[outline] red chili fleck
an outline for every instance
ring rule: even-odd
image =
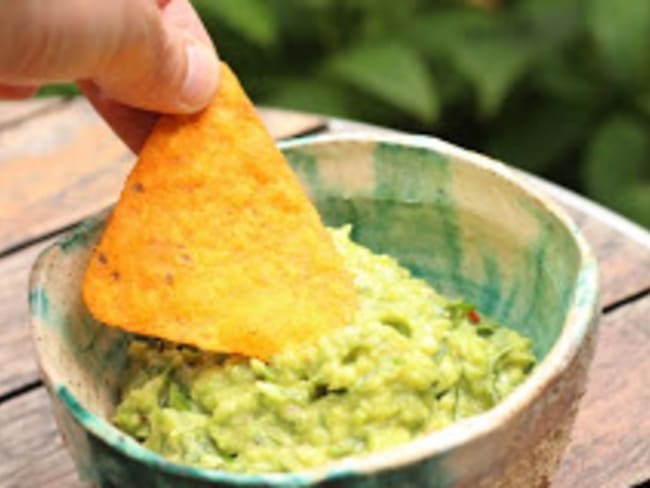
[[[469,312],[467,316],[469,320],[472,324],[477,324],[481,322],[481,318],[479,314],[474,310],[473,310]]]

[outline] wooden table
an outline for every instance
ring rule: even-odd
[[[37,370],[28,330],[26,290],[28,270],[36,255],[59,234],[86,216],[106,206],[114,200],[134,158],[97,117],[83,100],[44,99],[25,102],[0,102],[0,487],[78,487],[71,460],[63,448],[55,428],[48,400]],[[600,337],[587,391],[581,405],[571,442],[552,485],[556,487],[629,487],[650,479],[650,234],[618,216],[570,192],[537,179],[533,181],[566,208],[583,230],[600,260],[603,287]],[[306,132],[334,132],[360,130],[359,124],[307,115],[269,110],[262,112],[274,135],[279,138]]]

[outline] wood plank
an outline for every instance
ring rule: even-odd
[[[51,232],[68,225],[109,204],[119,192],[121,183],[132,163],[134,157],[95,114],[88,104],[80,101],[69,105],[66,110],[49,113],[8,130],[0,132],[0,187],[9,189],[0,193],[0,208],[4,209],[0,222],[0,252],[23,242]]]
[[[593,250],[599,262],[601,282],[601,301],[604,307],[608,307],[642,291],[650,289],[650,250],[623,235],[603,222],[572,207],[565,206],[565,208],[580,228]]]
[[[38,372],[32,342],[29,334],[27,294],[29,268],[40,251],[53,240],[47,240],[0,260],[0,365],[0,396],[34,381],[38,380]]]
[[[0,220],[0,254],[20,244],[69,225],[105,207],[114,201],[135,158],[95,113],[85,100],[77,99],[62,110],[46,113],[17,126],[0,131],[0,187],[4,188],[0,196],[0,206],[3,210]],[[261,113],[275,138],[284,138],[316,130],[325,126],[325,120],[317,116],[264,108]]]
[[[264,123],[271,134],[277,140],[286,139],[316,132],[327,129],[327,119],[321,116],[280,109],[275,109],[267,107],[260,107],[258,111]]]
[[[40,98],[18,101],[0,101],[0,131],[4,128],[25,122],[31,118],[52,110],[63,108],[65,101],[59,98]]]
[[[80,486],[70,457],[64,447],[56,429],[46,392],[44,386],[0,404],[0,486],[7,488],[26,488],[41,487],[45,488],[76,487]]]
[[[589,377],[587,391],[581,402],[571,440],[553,484],[552,488],[593,487],[627,487],[650,479],[650,416],[648,410],[650,401],[650,295],[605,316],[601,324],[600,335]]]

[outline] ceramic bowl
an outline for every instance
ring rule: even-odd
[[[357,458],[350,458],[323,468],[294,474],[238,475],[175,464],[141,446],[107,422],[116,402],[118,378],[125,365],[126,334],[97,323],[89,315],[80,297],[80,282],[90,253],[100,234],[107,212],[85,221],[45,251],[36,261],[31,278],[30,298],[32,330],[43,375],[53,401],[55,417],[82,480],[96,487],[299,487],[473,487],[488,486],[521,487],[546,486],[568,439],[594,346],[598,284],[596,263],[575,225],[562,212],[499,163],[431,138],[412,136],[371,136],[357,134],[308,137],[287,142],[281,147],[328,224],[353,223],[352,238],[378,252],[390,254],[445,294],[464,297],[477,304],[480,310],[532,338],[539,364],[529,378],[499,405],[489,411],[390,450]]]

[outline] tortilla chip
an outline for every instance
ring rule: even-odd
[[[126,183],[84,277],[83,298],[96,320],[139,334],[157,337],[207,350],[267,358],[288,345],[314,339],[330,329],[350,322],[357,303],[351,276],[344,270],[342,260],[315,210],[230,69],[224,63],[217,95],[204,112],[189,116],[163,116],[156,125]]]

